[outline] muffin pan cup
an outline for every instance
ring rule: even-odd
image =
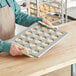
[[[23,47],[25,49],[21,51],[26,55],[30,57],[36,57],[37,58],[43,55],[44,54],[55,45],[58,43],[56,42],[58,42],[64,37],[66,37],[64,36],[68,33],[61,30],[54,28],[51,27],[50,29],[49,27],[42,25],[44,24],[42,24],[38,22],[39,23],[35,23],[30,26],[30,27],[19,34],[17,35],[13,38],[8,41],[10,41],[15,43]],[[16,38],[18,40],[18,38],[21,38],[21,41],[17,41],[16,42]],[[22,34],[23,36],[26,35],[26,37],[24,38],[22,38]],[[31,32],[31,34],[27,34],[27,32]],[[53,32],[49,31],[51,30],[55,30]],[[38,33],[41,31],[42,31],[42,33]],[[46,29],[48,30],[45,30]]]

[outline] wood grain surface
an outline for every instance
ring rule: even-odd
[[[74,63],[76,63],[76,22],[75,21],[73,22],[68,23],[62,25],[64,26],[60,27],[60,29],[61,29],[68,32],[68,35],[55,46],[51,49],[44,55],[40,58],[30,58],[26,56],[23,56],[19,57],[21,56],[14,57],[4,54],[0,54],[0,76],[38,76],[54,71],[59,69],[65,67]]]
[[[71,66],[67,66],[67,67],[57,70],[53,72],[47,73],[49,74],[41,75],[44,76],[71,76]]]

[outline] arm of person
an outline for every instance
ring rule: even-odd
[[[2,0],[0,0],[1,3]]]
[[[14,0],[15,10],[15,22],[18,24],[28,27],[32,24],[39,21],[42,21],[42,18],[38,17],[29,16],[29,15],[22,12],[21,11],[20,7],[15,0]]]
[[[24,50],[24,48],[18,45],[13,43],[0,40],[0,52],[6,52],[13,56],[22,55],[24,54],[20,51]]]
[[[0,52],[8,52],[9,54],[10,50],[11,44],[12,43],[4,41],[0,40]]]

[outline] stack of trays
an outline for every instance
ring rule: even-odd
[[[40,2],[39,9],[39,15],[40,17],[44,17],[46,14],[50,12],[51,13],[55,13],[60,14],[61,10],[60,12],[61,6],[62,5],[58,2],[53,1],[55,2],[51,2],[47,3],[49,2],[46,3],[42,2],[41,4]],[[30,4],[30,14],[33,15],[37,16],[37,8],[36,3],[32,2]]]
[[[11,42],[15,42],[15,43],[20,45],[25,48],[24,49],[22,52],[26,55],[30,56],[31,57],[40,57],[41,56],[54,46],[57,42],[63,38],[67,33],[58,29],[54,28],[49,28],[38,22],[39,23],[35,23],[32,25],[26,30],[22,32],[10,40]]]

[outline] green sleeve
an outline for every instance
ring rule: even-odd
[[[27,27],[36,22],[41,21],[42,21],[42,18],[38,17],[29,16],[29,15],[22,12],[21,11],[20,7],[15,0],[14,0],[15,8],[15,21],[16,23]]]
[[[8,52],[9,54],[10,50],[11,44],[12,43],[4,41],[0,40],[0,52]]]
[[[3,0],[0,0],[0,4],[1,2]]]

